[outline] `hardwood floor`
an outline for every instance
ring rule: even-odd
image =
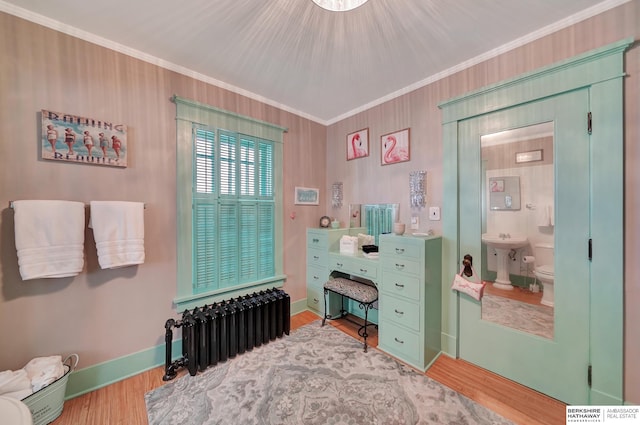
[[[485,293],[500,296],[522,302],[535,305],[541,305],[540,302],[542,298],[542,292],[533,293],[527,289],[520,287],[514,286],[512,290],[505,290],[496,288],[491,284],[494,282],[488,282],[487,280],[485,288]]]
[[[427,376],[446,385],[473,400],[489,408],[515,423],[524,425],[545,424],[565,424],[565,404],[536,392],[464,361],[441,355],[426,373]],[[100,389],[75,398],[65,402],[62,414],[53,424],[58,425],[143,425],[148,423],[144,398],[144,393],[163,385],[164,367],[158,367]],[[291,317],[291,328],[295,329],[320,318],[316,314],[306,311]],[[352,336],[357,337],[357,326],[345,320],[329,321],[337,328]],[[377,331],[370,327],[368,341],[370,347],[376,347],[378,342]],[[179,377],[188,373],[184,370],[180,370]]]

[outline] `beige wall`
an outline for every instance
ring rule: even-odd
[[[401,221],[408,223],[412,213],[420,215],[420,231],[432,230],[441,235],[441,221],[428,221],[427,209],[412,211],[409,207],[409,171],[427,170],[427,206],[442,206],[442,173],[442,151],[441,114],[436,104],[470,91],[501,81],[628,37],[638,39],[640,35],[640,0],[635,0],[624,5],[446,78],[332,125],[328,128],[327,159],[327,186],[336,181],[343,181],[345,204],[356,203],[400,202]],[[640,216],[637,212],[640,207],[640,179],[639,114],[640,48],[635,46],[626,53],[625,104],[625,276],[625,401],[640,405],[640,366],[636,361],[640,356],[640,333],[636,330],[640,320],[640,283],[636,276],[637,260],[640,256]],[[411,162],[381,166],[380,135],[407,127],[411,127]],[[345,135],[364,127],[370,127],[370,157],[349,161],[345,160]],[[344,221],[348,219],[348,208],[343,208],[335,213]]]
[[[0,370],[19,368],[34,355],[79,352],[83,368],[163,343],[164,320],[175,315],[171,301],[175,295],[176,254],[175,161],[175,107],[168,100],[173,93],[290,128],[285,137],[285,211],[284,266],[288,279],[285,288],[295,302],[305,297],[305,229],[314,226],[324,213],[348,221],[348,203],[379,202],[402,202],[401,219],[408,223],[409,171],[427,170],[428,206],[442,206],[442,138],[438,102],[626,37],[639,38],[640,0],[630,3],[325,128],[317,123],[186,77],[73,38],[5,14],[0,14],[0,267],[0,341]],[[7,202],[18,199],[122,200],[145,201],[146,263],[138,267],[105,271],[98,268],[91,232],[86,233],[86,271],[74,278],[22,282],[18,272],[14,241],[13,214]],[[640,208],[640,155],[638,125],[640,53],[636,46],[627,53],[625,89],[626,199],[625,401],[640,404],[640,366],[631,360],[640,358],[640,337],[634,324],[640,323],[640,284],[634,277],[635,260],[640,254],[640,220],[635,212]],[[126,123],[129,127],[130,165],[125,170],[54,162],[38,160],[38,110],[47,109]],[[411,127],[411,161],[381,167],[380,134]],[[346,162],[346,133],[366,127],[370,133],[370,157]],[[293,206],[293,186],[320,187],[322,207]],[[335,181],[343,181],[345,207],[333,210],[326,189]],[[421,230],[440,232],[440,222],[430,222],[423,210],[420,214]]]
[[[172,302],[176,294],[176,142],[175,105],[168,100],[174,94],[289,128],[284,137],[284,210],[284,267],[288,278],[284,287],[294,301],[306,298],[305,228],[317,225],[318,219],[325,212],[323,207],[293,205],[294,186],[318,187],[324,191],[326,175],[325,156],[326,132],[325,126],[198,81],[5,14],[0,15],[0,209],[0,370],[21,368],[31,357],[76,352],[81,356],[80,369],[164,343],[164,321],[176,315]],[[45,279],[22,282],[18,271],[14,235],[13,211],[9,207],[9,201],[19,199],[64,199],[88,202],[92,200],[125,200],[146,202],[145,229],[146,260],[144,265],[116,270],[101,270],[98,265],[92,233],[87,231],[85,242],[85,270],[75,278]],[[122,169],[39,160],[39,113],[42,109],[128,124],[128,168]],[[288,218],[295,210],[296,220]]]

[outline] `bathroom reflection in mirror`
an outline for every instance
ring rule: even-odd
[[[525,332],[552,339],[554,334],[553,272],[554,260],[553,248],[554,244],[554,159],[553,155],[554,131],[553,121],[481,136],[482,181],[482,278],[487,284],[482,302],[482,319]]]

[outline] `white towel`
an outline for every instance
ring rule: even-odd
[[[0,372],[0,395],[15,398],[20,400],[25,397],[31,394],[32,392],[31,382],[25,370],[21,368],[20,370],[14,371],[9,370]]]
[[[43,357],[38,357],[31,360],[23,367],[30,381],[33,392],[35,392],[48,385],[49,385],[64,375],[65,369],[60,355],[53,355],[55,356]]]
[[[92,201],[90,225],[93,229],[99,263],[102,269],[122,267],[144,263],[145,258],[144,241],[144,204],[137,202],[115,201]]]
[[[542,205],[538,211],[537,225],[540,227],[547,227],[553,225],[553,211],[551,205]]]
[[[85,225],[84,204],[80,202],[52,200],[22,200],[13,202],[15,226],[15,240],[21,277],[25,280],[40,278],[53,278],[75,276],[82,271],[84,264],[84,229]]]

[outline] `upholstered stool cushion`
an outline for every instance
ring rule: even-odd
[[[363,303],[372,303],[378,299],[378,292],[376,287],[345,278],[334,278],[329,280],[325,283],[324,288],[333,292]]]

